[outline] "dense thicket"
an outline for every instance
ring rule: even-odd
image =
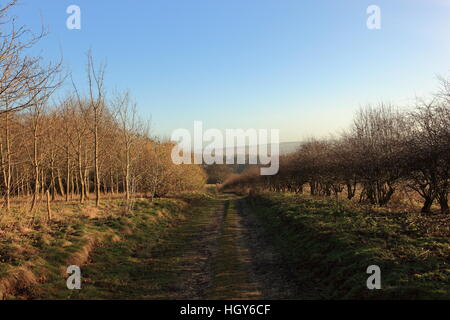
[[[197,189],[202,186],[206,178],[204,171],[200,166],[175,166],[170,159],[172,144],[167,141],[159,141],[149,135],[147,125],[138,118],[135,105],[127,92],[108,95],[104,85],[105,69],[103,65],[96,65],[91,53],[87,53],[86,92],[80,92],[75,84],[71,93],[50,104],[50,99],[63,82],[69,78],[61,71],[61,62],[54,64],[44,64],[41,57],[30,56],[30,50],[46,33],[35,34],[24,27],[16,26],[14,20],[10,18],[10,10],[16,5],[15,0],[0,8],[0,192],[4,199],[4,207],[9,210],[11,197],[31,196],[30,212],[34,209],[36,202],[46,193],[54,200],[58,195],[67,200],[77,198],[82,202],[94,193],[97,206],[102,195],[123,193],[128,201],[133,193],[144,193],[151,197],[162,196],[170,192]]]
[[[293,154],[281,156],[279,173],[274,176],[261,176],[256,168],[249,169],[240,175],[231,176],[221,188],[240,188],[263,189],[282,192],[284,191],[301,193],[306,185],[312,195],[336,196],[343,192],[349,200],[357,197],[358,201],[381,206],[387,205],[393,195],[400,187],[414,190],[423,200],[422,212],[429,212],[434,201],[440,205],[442,213],[450,213],[448,204],[450,160],[450,82],[441,78],[442,89],[430,103],[421,102],[409,111],[401,112],[393,106],[383,104],[376,107],[367,107],[360,110],[356,115],[351,128],[334,139],[312,139],[306,142]]]

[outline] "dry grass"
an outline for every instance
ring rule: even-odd
[[[0,297],[3,299],[7,298],[8,295],[18,290],[26,288],[39,282],[39,279],[32,270],[32,267],[39,265],[43,265],[42,259],[36,259],[35,261],[31,261],[27,262],[23,265],[16,268],[12,268],[8,273],[8,276],[0,279]]]
[[[137,224],[134,213],[127,207],[125,202],[118,199],[102,200],[98,209],[92,199],[82,204],[77,201],[70,201],[66,202],[59,199],[51,203],[52,219],[48,220],[46,207],[45,203],[39,203],[34,212],[30,212],[28,199],[16,199],[12,202],[10,211],[3,210],[0,215],[0,298],[4,299],[21,297],[26,288],[46,280],[49,275],[56,274],[66,276],[66,268],[70,265],[76,265],[81,266],[87,263],[92,252],[99,243],[108,242],[119,242],[128,235],[132,234]],[[150,207],[151,214],[146,219],[158,220],[170,214],[170,210],[163,208],[152,208],[153,204],[144,199],[134,199]],[[174,200],[160,200],[169,202]]]

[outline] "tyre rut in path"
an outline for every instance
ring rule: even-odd
[[[252,273],[261,290],[264,299],[277,300],[302,300],[321,299],[320,293],[312,283],[298,283],[293,280],[297,278],[294,273],[303,272],[307,273],[307,270],[300,270],[294,265],[281,256],[272,243],[271,236],[264,228],[256,215],[249,206],[247,199],[237,199],[236,204],[237,212],[241,219],[242,229],[242,246],[246,247],[251,257]]]
[[[212,263],[212,270],[211,287],[208,298],[211,299],[262,299],[261,286],[253,272],[251,256],[244,239],[245,230],[240,217],[236,211],[236,200],[227,200],[224,205],[223,223],[220,234],[217,240],[217,251]]]

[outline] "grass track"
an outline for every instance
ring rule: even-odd
[[[264,273],[264,269],[268,266],[273,269],[280,265],[273,264],[273,252],[267,252],[268,248],[262,241],[254,225],[249,224],[248,217],[242,209],[242,200],[235,195],[224,194],[213,197],[206,197],[194,202],[184,210],[154,219],[155,211],[149,203],[141,202],[136,211],[135,217],[136,221],[133,233],[116,242],[107,242],[97,247],[90,256],[88,263],[82,267],[82,289],[71,291],[66,288],[64,277],[58,276],[29,290],[29,298],[36,299],[203,299],[240,299],[293,298],[273,294],[273,288],[287,283],[289,279],[281,277],[274,278],[272,273]],[[291,292],[284,287],[277,292]],[[256,259],[262,269],[255,268]],[[255,242],[252,247],[249,241]],[[260,254],[257,260],[256,252]]]

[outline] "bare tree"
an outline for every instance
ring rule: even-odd
[[[117,120],[119,125],[124,156],[124,165],[123,163],[125,180],[125,198],[128,202],[130,200],[131,178],[131,170],[134,159],[132,152],[132,149],[136,142],[139,132],[142,128],[138,120],[137,115],[136,104],[131,102],[129,91],[121,95],[117,95],[113,103]]]

